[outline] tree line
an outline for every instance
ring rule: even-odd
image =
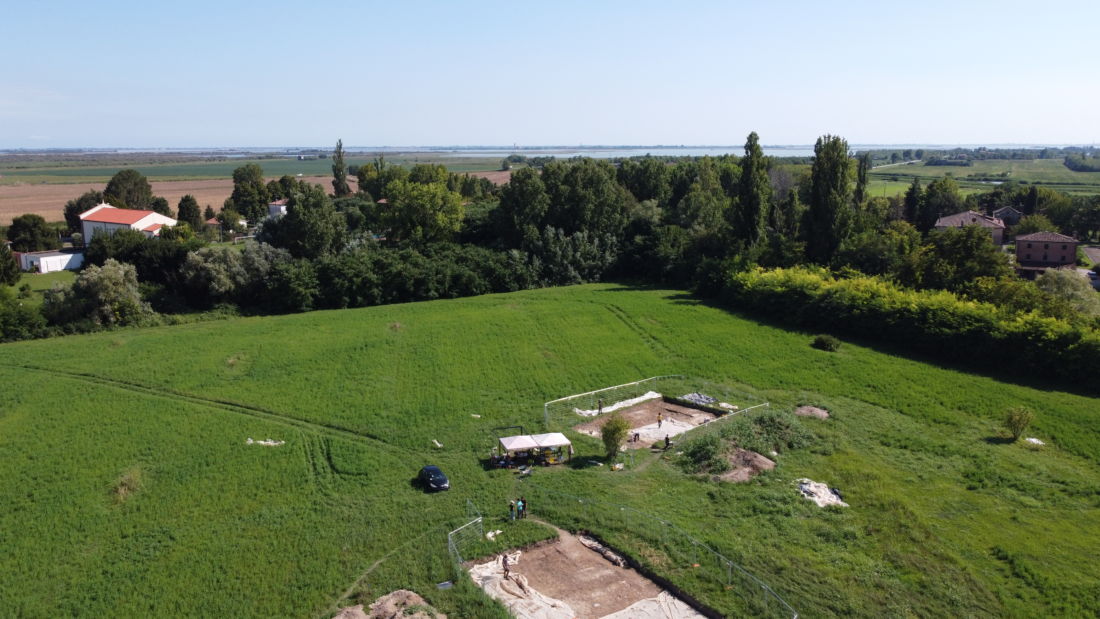
[[[205,229],[193,199],[178,204],[180,225],[155,238],[125,231],[88,240],[87,267],[72,286],[47,294],[39,320],[26,329],[4,329],[4,339],[171,319],[173,315],[199,311],[269,313],[364,306],[614,279],[657,282],[692,288],[704,296],[721,294],[731,273],[812,264],[835,273],[874,277],[909,290],[945,290],[965,298],[1063,320],[1091,320],[1088,306],[1072,305],[1067,291],[1014,278],[1009,261],[980,228],[933,230],[937,218],[970,208],[987,213],[1011,205],[1032,217],[1020,225],[1074,231],[1087,238],[1100,232],[1100,197],[1070,197],[1051,189],[1007,183],[982,194],[963,197],[950,175],[923,186],[917,178],[902,197],[871,197],[867,190],[871,154],[852,155],[843,137],[827,135],[818,138],[810,165],[793,165],[764,156],[756,133],[748,135],[743,156],[685,158],[674,161],[645,157],[612,162],[583,158],[553,160],[515,170],[509,182],[499,187],[482,178],[452,173],[441,165],[394,166],[381,157],[349,171],[339,141],[332,155],[332,191],[287,176],[267,182],[259,165],[251,162],[233,171],[234,191],[214,216],[231,228],[243,218],[257,228],[255,240],[242,249],[214,244],[193,228]],[[125,205],[151,203],[139,180],[128,173],[125,193],[115,184],[111,198]],[[268,218],[268,202],[285,198],[286,215]]]

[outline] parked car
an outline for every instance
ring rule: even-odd
[[[434,465],[428,465],[421,468],[418,478],[420,482],[429,491],[449,490],[449,480],[439,467]]]

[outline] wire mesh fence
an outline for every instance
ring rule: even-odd
[[[458,565],[462,563],[471,555],[466,551],[480,543],[484,535],[483,518],[479,515],[448,533],[448,550],[454,563]]]
[[[700,589],[734,597],[732,605],[745,615],[798,618],[798,613],[768,585],[721,552],[674,524],[656,516],[624,505],[579,496],[542,487],[530,481],[523,483],[536,513],[560,526],[590,532],[627,554],[648,570],[686,590]]]
[[[642,402],[663,397],[692,400],[701,404],[708,404],[724,413],[744,411],[768,405],[765,399],[747,390],[705,380],[679,375],[665,375],[652,377],[636,381],[563,397],[544,403],[544,426],[546,431],[562,431],[588,421],[600,415],[627,409]]]

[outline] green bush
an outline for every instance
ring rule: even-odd
[[[764,412],[750,415],[739,415],[725,423],[721,432],[722,437],[730,441],[736,446],[766,455],[773,451],[782,452],[807,446],[813,441],[813,434],[804,428],[799,420],[793,413],[769,410]]]
[[[710,473],[719,474],[729,470],[729,465],[724,456],[726,448],[723,440],[717,434],[710,434],[690,440],[682,446],[682,454],[678,461],[681,467],[686,471],[692,473]]]
[[[841,342],[836,338],[832,336],[822,334],[815,337],[811,344],[811,346],[817,349],[830,352],[835,352],[840,348]]]
[[[1034,418],[1034,413],[1027,407],[1018,406],[1009,409],[1006,413],[1004,425],[1011,435],[1014,441],[1018,440],[1026,430]]]
[[[946,291],[910,290],[880,278],[857,276],[841,280],[822,268],[800,268],[744,271],[729,275],[721,298],[731,306],[776,318],[796,326],[823,329],[895,344],[945,359],[1033,377],[1039,375],[1095,391],[1100,389],[1092,375],[1100,360],[1100,332],[1085,324],[1076,324],[1030,311],[1017,311],[966,299]]]

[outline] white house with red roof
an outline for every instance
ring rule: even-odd
[[[162,227],[177,225],[177,220],[154,211],[129,209],[120,209],[105,203],[101,203],[80,215],[82,226],[82,233],[86,244],[97,234],[102,233],[113,234],[120,229],[130,229],[143,232],[150,237],[158,235]]]

